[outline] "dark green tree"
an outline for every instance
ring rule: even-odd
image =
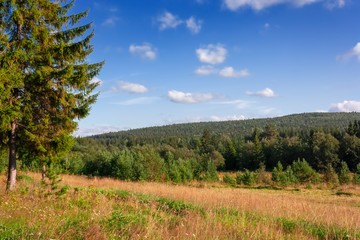
[[[325,133],[322,131],[318,131],[313,134],[312,141],[312,154],[313,160],[312,164],[317,170],[321,171],[325,171],[326,169],[327,164],[332,164],[330,165],[335,166],[338,164],[339,160],[337,153],[339,149],[339,141],[330,134],[329,133]]]
[[[85,117],[90,109],[90,105],[96,101],[97,94],[92,95],[92,92],[98,84],[91,81],[100,71],[103,62],[91,64],[86,62],[86,58],[93,50],[90,40],[94,36],[94,32],[86,33],[92,28],[92,22],[79,26],[79,21],[88,15],[88,11],[70,15],[69,13],[74,5],[74,1],[58,0],[60,1],[42,0],[1,0],[0,5],[0,126],[1,143],[7,145],[9,153],[9,165],[7,189],[11,191],[15,188],[16,174],[16,160],[29,156],[43,162],[56,160],[58,154],[68,150],[72,142],[69,136],[77,127],[75,120]]]
[[[356,170],[356,166],[360,161],[360,138],[359,138],[354,135],[350,135],[346,133],[340,143],[340,158],[347,163],[350,169],[350,170],[354,171]]]

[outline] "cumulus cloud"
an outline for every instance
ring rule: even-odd
[[[120,90],[125,92],[132,93],[142,94],[148,92],[148,89],[144,86],[139,84],[131,83],[132,82],[119,81],[116,87],[112,87],[113,90],[116,91]]]
[[[165,11],[163,15],[159,16],[158,19],[157,19],[160,24],[159,28],[160,30],[164,30],[170,28],[175,28],[179,25],[183,23],[183,21],[177,16],[172,14],[172,13]]]
[[[212,115],[214,116],[206,117],[189,117],[185,119],[179,120],[167,119],[166,122],[172,124],[177,123],[183,123],[200,122],[219,121],[227,121],[238,120],[242,120],[249,119],[243,115],[224,116],[218,116]]]
[[[331,105],[329,109],[329,112],[360,112],[360,102],[356,101],[345,101],[341,103],[336,103]]]
[[[117,132],[123,130],[128,130],[126,129],[125,129],[113,126],[95,126],[93,127],[87,128],[83,128],[81,127],[77,130],[75,131],[73,135],[76,137],[83,137],[95,135],[112,132]]]
[[[265,88],[265,89],[260,91],[254,92],[246,91],[246,94],[250,96],[257,96],[269,98],[275,97],[279,96],[275,94],[274,91],[269,88]]]
[[[255,10],[259,11],[266,8],[276,5],[283,4],[291,4],[297,7],[301,7],[305,5],[319,2],[323,2],[327,7],[343,7],[345,4],[346,0],[223,0],[223,2],[224,6],[230,10],[234,11],[240,8],[245,7],[249,7]]]
[[[238,71],[234,70],[233,67],[226,67],[221,70],[220,69],[219,75],[222,77],[233,77],[231,78],[240,77],[245,77],[250,75],[249,71],[246,69],[245,69]]]
[[[129,50],[132,54],[140,56],[142,59],[146,59],[153,60],[156,58],[156,53],[157,49],[154,49],[151,44],[147,43],[142,44],[144,45],[133,45],[135,44],[130,45]]]
[[[202,66],[196,69],[194,72],[196,75],[208,75],[217,74],[218,72],[218,70],[213,67],[214,66],[208,65],[206,66]]]
[[[94,77],[94,79],[93,77],[91,81],[90,79],[90,83],[93,84],[94,83],[98,85],[99,86],[100,86],[104,83],[103,82],[100,78],[96,77]]]
[[[186,19],[186,25],[189,30],[194,34],[196,34],[200,32],[203,22],[202,20],[196,20],[194,16],[190,17],[187,21]]]
[[[176,103],[183,103],[187,104],[194,103],[199,103],[209,101],[215,98],[216,98],[216,96],[212,94],[208,93],[185,93],[180,91],[172,90],[168,92],[168,98],[172,101]]]
[[[196,53],[198,58],[200,61],[201,62],[212,64],[219,64],[224,62],[226,58],[227,52],[227,50],[220,44],[215,45],[209,44],[206,48],[202,48],[196,49]]]
[[[356,57],[357,57],[360,62],[360,42],[358,42],[351,50],[344,54],[341,54],[337,56],[337,59],[342,59],[340,58],[347,59],[355,56]]]

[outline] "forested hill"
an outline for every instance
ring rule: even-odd
[[[120,139],[137,138],[158,140],[176,137],[190,137],[201,136],[204,129],[208,129],[213,134],[217,134],[233,136],[240,136],[249,135],[253,132],[254,128],[264,129],[264,127],[271,124],[276,126],[280,131],[290,133],[304,130],[317,129],[332,130],[337,129],[342,133],[348,125],[350,121],[360,120],[360,113],[308,113],[296,114],[272,118],[254,119],[216,122],[206,122],[192,123],[178,124],[154,127],[150,127],[130,130],[91,136],[90,138],[99,139],[109,139],[116,138]]]

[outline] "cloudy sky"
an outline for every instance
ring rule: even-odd
[[[95,49],[93,54],[88,57],[88,62],[107,61],[101,72],[93,81],[100,81],[101,85],[97,89],[100,93],[97,103],[93,105],[90,115],[80,121],[77,134],[84,135],[113,131],[185,122],[230,120],[278,116],[296,113],[325,111],[336,112],[360,111],[360,1],[356,0],[155,0],[76,0],[74,12],[90,9],[89,16],[82,22],[94,21],[95,36],[92,42]]]

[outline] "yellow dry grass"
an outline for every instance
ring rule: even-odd
[[[327,190],[301,189],[301,191],[282,191],[233,188],[213,187],[210,185],[200,187],[151,182],[128,182],[116,180],[108,178],[89,178],[81,176],[75,176],[63,175],[63,184],[68,184],[72,186],[92,186],[102,188],[107,188],[120,189],[138,193],[149,194],[177,200],[181,200],[207,207],[219,207],[232,208],[264,214],[274,217],[283,217],[293,219],[302,219],[313,223],[317,223],[327,225],[337,225],[345,228],[360,229],[360,189],[355,186],[349,186],[342,189],[343,191],[352,192],[352,196],[342,196],[335,195],[336,190]],[[32,177],[39,179],[41,174],[31,173]]]

